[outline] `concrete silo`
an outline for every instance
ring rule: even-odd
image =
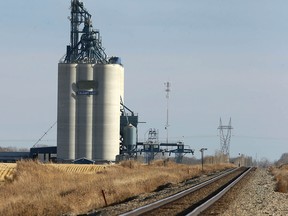
[[[97,161],[114,161],[119,152],[120,114],[120,98],[124,99],[124,69],[118,57],[108,58],[103,49],[99,31],[93,29],[90,15],[79,0],[71,0],[71,43],[67,48],[67,53],[60,62],[58,68],[58,110],[57,143],[57,157],[59,161],[69,161],[83,157]]]
[[[76,151],[76,158],[80,158],[84,157],[88,159],[92,159],[92,144],[93,122],[93,100],[94,94],[83,94],[79,93],[82,92],[89,93],[94,90],[93,85],[93,64],[77,64],[77,80],[76,85],[77,89],[76,104]]]
[[[120,105],[121,87],[120,83],[121,77],[124,73],[124,69],[121,65],[115,64],[97,65],[97,63],[94,67],[94,71],[95,79],[98,85],[98,91],[94,99],[94,124],[93,147],[93,159],[97,160],[101,160],[102,157],[107,158],[107,160],[115,160],[115,156],[119,153],[120,123]]]
[[[73,89],[73,85],[75,85],[76,81],[76,74],[77,74],[76,70],[77,64],[66,64],[58,63],[58,99],[57,122],[57,152],[58,152],[57,156],[60,158],[71,159],[75,158],[75,148],[76,118],[76,95]]]

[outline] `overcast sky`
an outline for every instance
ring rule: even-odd
[[[288,31],[288,0],[183,0],[179,1],[173,0],[120,0],[85,0],[84,5],[92,15],[94,28],[100,29],[106,53],[110,56],[120,56],[125,68],[125,102],[128,107],[138,113],[140,120],[148,123],[139,125],[139,139],[143,141],[145,132],[150,128],[159,129],[160,139],[165,140],[166,109],[165,82],[172,82],[169,103],[169,140],[174,141],[182,140],[195,151],[195,157],[200,158],[199,148],[208,147],[206,154],[213,154],[221,147],[218,128],[220,116],[224,125],[227,125],[231,116],[233,129],[230,147],[231,156],[236,156],[240,153],[259,159],[265,157],[272,161],[279,159],[282,153],[288,152]],[[1,35],[0,61],[1,67],[0,146],[31,147],[57,119],[57,65],[60,59],[65,53],[66,47],[70,42],[70,24],[67,18],[70,14],[70,1],[51,0],[47,1],[27,0],[2,1],[0,20]],[[56,125],[43,139],[40,144],[56,145]]]

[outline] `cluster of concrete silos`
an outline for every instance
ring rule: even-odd
[[[124,69],[122,65],[117,63],[98,64],[84,63],[59,63],[58,68],[58,116],[57,139],[57,155],[58,161],[72,160],[83,157],[97,161],[115,161],[115,157],[119,152],[120,111],[120,98],[124,99]]]

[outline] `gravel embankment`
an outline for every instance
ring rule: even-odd
[[[215,205],[216,207],[210,209],[202,214],[200,215],[206,215],[241,216],[251,216],[249,215],[258,216],[267,215],[280,216],[284,216],[288,215],[288,194],[280,193],[274,191],[276,181],[273,180],[273,176],[265,169],[257,169],[257,170],[237,186],[230,192],[228,192],[226,196],[219,200],[219,202]]]

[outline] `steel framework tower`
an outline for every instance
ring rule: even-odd
[[[231,125],[231,119],[230,117],[229,125],[222,125],[222,121],[220,117],[220,124],[218,128],[219,132],[220,139],[221,151],[222,154],[227,156],[228,159],[229,157],[230,146],[231,136],[231,130],[233,129]]]
[[[71,15],[70,19],[71,25],[71,29],[70,38],[71,44],[67,46],[66,56],[64,62],[67,63],[108,63],[107,56],[102,45],[102,41],[99,30],[95,30],[92,25],[91,14],[84,8],[83,3],[79,0],[71,0]]]

